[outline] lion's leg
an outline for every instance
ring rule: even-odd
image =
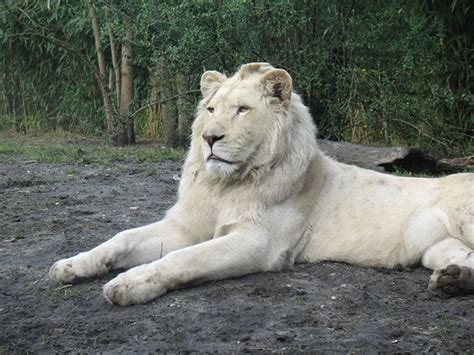
[[[143,227],[127,230],[119,233],[114,237],[93,249],[89,251],[81,253],[73,257],[61,260],[55,263],[51,268],[49,272],[50,277],[55,280],[62,283],[70,283],[103,274],[112,269],[127,268],[146,263],[156,260],[174,250],[188,246],[194,243],[190,235],[182,228],[173,221],[169,219],[168,219],[149,225]]]
[[[427,208],[413,215],[408,222],[406,231],[403,238],[404,252],[401,256],[401,264],[405,265],[409,265],[418,263],[426,251],[434,245],[443,240],[450,237],[450,225],[447,214],[439,208]]]
[[[474,251],[465,245],[461,240],[453,238],[448,238],[434,245],[425,252],[422,259],[422,264],[426,267],[435,271],[430,278],[428,289],[433,293],[444,296],[451,296],[474,293]]]
[[[272,254],[268,249],[268,239],[263,236],[242,235],[236,232],[225,236],[187,248],[175,251],[161,259],[152,263],[135,267],[119,275],[104,286],[104,295],[110,302],[124,306],[145,303],[171,290],[193,284],[197,284],[207,281],[235,277],[276,268],[276,264],[271,262],[270,258]]]

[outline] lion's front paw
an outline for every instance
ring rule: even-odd
[[[77,282],[81,277],[77,273],[73,266],[72,258],[67,259],[63,259],[58,261],[50,268],[49,273],[50,278],[58,282],[67,284]]]
[[[456,265],[450,265],[444,269],[441,269],[434,272],[430,279],[428,289],[435,294],[447,297],[474,293],[474,269]]]
[[[137,267],[119,275],[104,286],[103,291],[105,297],[110,303],[122,306],[127,306],[135,304],[141,304],[146,303],[166,293],[166,290],[161,283],[157,281],[157,275],[151,275],[143,269],[146,265]],[[141,271],[136,269],[142,269]]]
[[[73,283],[102,274],[108,271],[109,266],[104,262],[105,258],[98,258],[93,256],[89,253],[82,253],[70,258],[60,260],[51,267],[49,273],[50,278],[61,283]]]

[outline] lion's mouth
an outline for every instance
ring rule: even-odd
[[[234,162],[229,161],[219,157],[220,156],[214,155],[216,154],[211,154],[207,159],[207,161],[212,160],[214,160],[222,162],[228,164],[234,164]]]

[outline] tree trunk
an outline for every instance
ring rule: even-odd
[[[148,116],[146,124],[146,133],[152,137],[158,137],[162,131],[162,123],[160,119],[160,104],[156,104],[148,107]],[[160,100],[160,92],[159,77],[149,68],[149,76],[151,87],[151,91],[149,101],[154,102]]]
[[[4,114],[7,115],[11,113],[10,111],[8,97],[7,98],[4,88],[2,91],[2,96],[4,104]]]
[[[120,145],[135,144],[135,138],[133,118],[129,116],[129,111],[133,96],[133,70],[131,65],[132,55],[132,49],[131,45],[132,37],[132,32],[128,30],[125,33],[125,39],[122,45],[121,66],[121,88],[120,93],[119,114],[126,122],[122,122],[122,126],[116,138],[116,143]],[[129,26],[129,22],[125,20],[126,27]]]
[[[178,114],[177,121],[177,144],[181,146],[187,146],[189,142],[188,142],[191,131],[192,118],[192,114],[193,110],[190,106],[191,106],[184,96],[179,96],[177,99]],[[178,95],[188,90],[186,78],[183,74],[179,73],[176,77],[176,81],[177,91]]]
[[[25,118],[26,119],[27,119],[28,113],[24,88],[20,80],[19,82],[20,93],[22,104],[23,110],[23,114]]]
[[[115,83],[117,107],[117,111],[120,111],[121,84],[121,79],[120,66],[117,57],[117,51],[110,21],[109,8],[108,1],[106,1],[104,9],[107,20],[107,28],[109,39],[111,52],[112,64],[115,77]]]
[[[179,145],[178,138],[178,125],[177,118],[178,114],[176,100],[166,100],[175,94],[175,90],[173,86],[173,80],[169,80],[169,70],[166,61],[161,57],[158,68],[162,80],[161,93],[161,98],[162,102],[160,106],[160,110],[163,127],[163,136],[165,144],[169,147],[174,148]]]
[[[163,124],[163,128],[164,138],[165,143],[168,147],[175,148],[179,146],[178,135],[178,131],[177,118],[178,112],[175,100],[170,100],[162,103],[160,111]],[[165,95],[163,95],[162,99],[165,99]],[[170,92],[168,89],[166,92]]]
[[[101,92],[103,97],[105,113],[106,113],[106,124],[107,134],[110,136],[113,132],[113,110],[109,95],[109,89],[106,80],[106,72],[104,52],[103,51],[100,38],[100,32],[99,25],[94,5],[90,4],[88,6],[89,10],[89,14],[91,18],[95,42],[95,45],[98,59],[99,69],[99,84]]]
[[[109,69],[108,82],[108,86],[110,90],[110,92],[114,92],[113,91],[115,87],[115,80],[113,74],[113,70],[111,69]]]

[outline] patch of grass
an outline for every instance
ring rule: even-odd
[[[431,336],[439,338],[442,337],[443,333],[442,332],[439,328],[436,327],[432,329],[430,333]]]
[[[151,167],[147,167],[144,171],[145,175],[150,177],[151,176],[155,176],[157,174],[157,170],[155,168]]]
[[[72,163],[105,165],[114,162],[133,160],[137,160],[141,162],[155,162],[170,158],[184,158],[184,152],[180,151],[168,150],[147,145],[141,145],[125,147],[112,147],[99,142],[82,138],[79,142],[69,140],[59,137],[51,137],[45,138],[18,136],[6,136],[0,133],[0,158],[2,157],[18,159],[35,161],[43,163]],[[74,175],[73,170],[70,175]]]
[[[48,197],[45,201],[39,204],[39,207],[42,209],[49,209],[54,207],[55,205],[56,207],[57,200],[56,198]]]
[[[59,298],[61,287],[52,287],[47,290],[47,296],[54,301],[57,301]]]
[[[72,168],[68,168],[66,171],[66,174],[69,175],[77,175],[78,173],[77,169]]]
[[[14,243],[20,240],[26,239],[25,238],[25,236],[17,232],[17,234],[16,232],[12,239],[10,239],[10,242]]]
[[[402,168],[398,167],[396,167],[394,172],[392,174],[397,176],[406,177],[418,177],[425,178],[442,177],[447,175],[454,174],[454,172],[451,173],[445,172],[439,174],[419,173],[413,173]],[[474,167],[467,167],[465,170],[460,172],[464,173],[474,173]]]
[[[392,174],[397,175],[395,176],[410,177],[418,177],[431,178],[434,176],[429,174],[423,173],[413,173],[402,168],[398,167],[396,167],[394,172]]]
[[[58,286],[54,287],[50,287],[47,291],[47,296],[53,301],[57,301],[60,299],[72,299],[77,297],[80,295],[80,291],[76,289],[74,289],[71,285],[66,285]]]
[[[115,166],[115,170],[117,173],[121,173],[125,171],[125,166],[120,164],[119,164]]]
[[[354,319],[351,319],[349,323],[348,328],[349,331],[353,331],[357,328],[358,324],[358,320]]]
[[[29,282],[26,286],[26,290],[30,293],[37,292],[35,291],[36,289],[36,281],[32,282]]]
[[[442,326],[445,328],[449,328],[451,326],[451,322],[448,316],[449,315],[444,314],[440,316],[441,322],[442,322]]]

